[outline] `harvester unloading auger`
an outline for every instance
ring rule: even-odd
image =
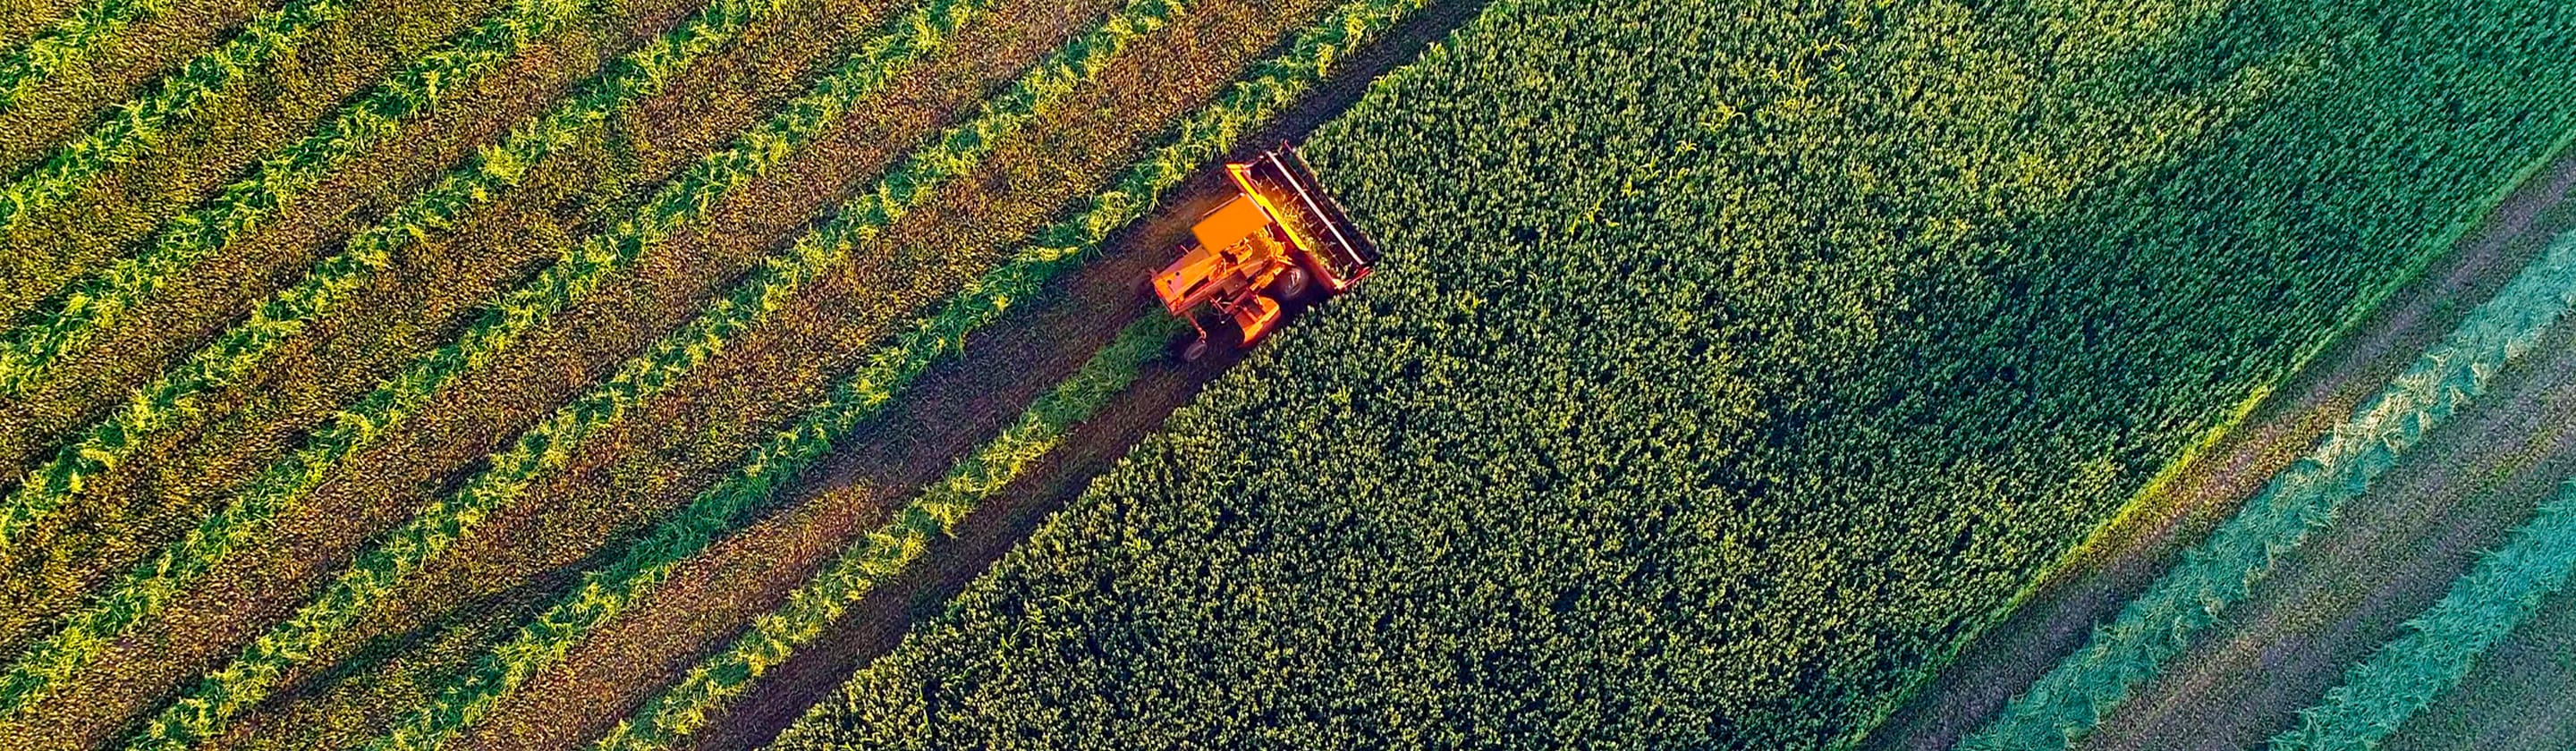
[[[1290,145],[1283,144],[1248,161],[1224,166],[1240,193],[1205,215],[1192,227],[1193,243],[1183,245],[1180,257],[1154,276],[1151,287],[1169,312],[1190,322],[1198,335],[1179,350],[1182,360],[1196,360],[1211,346],[1208,325],[1199,319],[1203,307],[1230,319],[1245,347],[1257,342],[1276,327],[1283,315],[1283,305],[1346,292],[1369,275],[1378,256],[1376,245],[1351,224],[1341,206],[1323,192],[1311,166]]]

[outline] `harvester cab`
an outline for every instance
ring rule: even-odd
[[[1209,328],[1199,311],[1210,310],[1235,327],[1244,346],[1255,344],[1279,325],[1286,306],[1345,292],[1369,275],[1378,256],[1376,245],[1351,224],[1341,206],[1322,191],[1311,166],[1290,146],[1283,144],[1248,161],[1224,166],[1239,193],[1202,217],[1192,228],[1192,242],[1181,246],[1180,257],[1154,276],[1151,286],[1169,313],[1189,321],[1198,335],[1179,350],[1183,360],[1195,360],[1210,348]]]

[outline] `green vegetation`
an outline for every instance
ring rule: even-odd
[[[353,624],[495,510],[522,496],[535,475],[562,468],[572,446],[722,351],[730,338],[759,324],[807,283],[848,259],[850,253],[948,180],[970,172],[1001,138],[1034,120],[1052,101],[1085,83],[1129,43],[1161,26],[1189,5],[1186,0],[1134,0],[1102,25],[1036,66],[968,122],[950,129],[783,252],[766,259],[747,281],[693,320],[621,366],[607,382],[558,409],[503,450],[451,497],[434,503],[366,552],[315,598],[225,667],[210,674],[149,726],[137,747],[177,748],[209,735],[243,709],[266,697],[286,670]],[[531,671],[508,662],[557,660],[569,640],[511,651],[420,714],[387,743],[387,747],[435,744]],[[617,585],[636,583],[610,573],[584,590],[592,598],[634,596]],[[553,615],[577,619],[598,605],[610,613],[618,603],[584,601]],[[529,637],[578,635],[578,628],[540,626]],[[754,134],[745,142],[789,146]],[[668,566],[648,559],[641,566]]]
[[[2216,621],[2224,607],[2241,601],[2276,569],[2283,556],[2336,518],[2340,506],[2361,494],[2375,478],[2437,426],[2486,391],[2504,365],[2524,354],[2576,303],[2576,241],[2555,243],[2437,345],[2428,351],[2295,464],[2275,476],[2232,517],[2093,635],[2083,649],[2061,662],[1961,747],[1973,749],[2060,748],[2086,735],[2094,724]]]
[[[1000,317],[1014,302],[1040,298],[1048,282],[1092,256],[1111,233],[1143,216],[1160,198],[1330,72],[1337,53],[1364,44],[1424,4],[1422,0],[1366,0],[1341,7],[1299,36],[1211,105],[1184,119],[1169,141],[1124,174],[1110,190],[1094,195],[1086,209],[1037,233],[1035,243],[986,275],[836,389],[824,406],[781,435],[728,484],[772,477],[758,492],[767,494],[858,423],[956,341]],[[997,491],[1132,378],[1140,362],[1169,342],[1175,322],[1158,318],[1131,326],[1073,376],[1030,408],[1017,423],[952,469],[949,474],[895,514],[895,520],[858,542],[791,594],[785,608],[754,621],[751,632],[691,670],[679,684],[652,699],[595,746],[602,751],[660,749],[703,728],[710,717],[841,615],[847,607],[920,554],[934,527],[946,532],[988,494]],[[811,451],[789,463],[773,460],[793,448]]]
[[[2341,684],[2330,690],[2317,706],[2303,711],[2299,726],[2271,738],[2270,747],[2277,750],[2372,749],[2465,676],[2479,657],[2531,619],[2547,596],[2562,589],[2576,566],[2576,483],[2542,504],[2504,547],[2482,554],[2472,570],[2458,579],[2440,601],[2407,624],[2408,632],[2348,669]],[[2576,245],[2576,234],[2561,240],[2560,245]]]
[[[238,380],[360,288],[404,247],[448,226],[470,207],[498,199],[530,168],[562,147],[594,134],[610,115],[660,90],[674,75],[711,53],[781,5],[773,0],[722,0],[629,54],[562,106],[513,130],[503,141],[389,214],[385,220],[353,236],[342,253],[322,262],[298,284],[261,305],[252,316],[131,397],[123,409],[37,474],[47,481],[22,485],[9,508],[33,517],[57,507],[92,475],[112,467],[151,434],[169,428],[195,411],[198,399],[215,387]],[[113,637],[165,605],[201,574],[268,529],[268,524],[320,479],[324,470],[372,435],[345,429],[324,432],[317,442],[265,476],[250,491],[133,570],[56,633],[33,645],[0,676],[0,717],[23,708],[94,659]],[[837,101],[853,101],[939,43],[982,6],[980,2],[937,2],[891,24],[822,84],[798,114],[782,116],[761,133],[771,140],[745,139],[737,152],[753,153]]]
[[[2576,61],[2547,52],[2576,20],[2539,0],[2333,3],[2094,0],[2040,5],[1505,1],[1307,141],[1323,177],[1388,251],[1383,270],[1356,294],[1323,305],[1222,378],[958,600],[783,736],[778,748],[973,746],[1044,737],[1053,747],[1531,745],[1811,748],[1850,744],[1904,687],[2191,441],[2426,261],[2498,186],[2576,125]]]
[[[128,158],[157,140],[172,123],[190,117],[202,103],[263,63],[291,53],[319,27],[339,18],[348,9],[348,0],[291,0],[281,7],[257,18],[221,46],[188,61],[181,69],[161,79],[147,95],[120,105],[84,137],[60,148],[37,166],[0,189],[0,227],[13,227],[20,216],[60,201],[109,164]],[[569,0],[521,0],[525,3],[570,5]]]
[[[61,354],[98,334],[152,295],[180,282],[189,267],[296,205],[295,200],[318,185],[329,171],[397,136],[403,121],[423,114],[575,17],[583,3],[557,0],[522,0],[380,83],[308,137],[258,161],[250,176],[227,186],[209,205],[173,218],[144,250],[77,284],[34,322],[11,331],[0,347],[0,394],[17,394],[43,375]],[[623,61],[625,66],[654,65],[595,86],[537,127],[523,127],[515,140],[576,134],[582,104],[614,102],[623,91],[658,85],[685,55],[721,43],[774,3],[722,2],[684,28],[691,33],[668,35]],[[496,150],[514,157],[529,147],[507,141]],[[92,173],[112,158],[89,166]],[[69,194],[69,186],[51,195]]]
[[[33,87],[62,69],[87,62],[91,55],[136,21],[148,19],[167,10],[170,0],[98,0],[81,7],[68,16],[54,23],[24,45],[0,53],[0,111],[11,107]]]

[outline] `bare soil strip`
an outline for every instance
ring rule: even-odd
[[[2480,659],[2461,683],[2408,721],[2380,747],[2386,751],[2563,751],[2576,746],[2576,688],[2576,591],[2562,591],[2544,600],[2539,613]]]
[[[2241,425],[2184,467],[2157,495],[2142,500],[2137,511],[2100,537],[2084,558],[2046,574],[2022,606],[1968,641],[1956,658],[1866,737],[1859,748],[1937,751],[1950,748],[2067,655],[2081,647],[2090,633],[2169,568],[2179,554],[2233,512],[2271,476],[2287,465],[2480,302],[2489,297],[2560,231],[2576,227],[2569,200],[2576,191],[2576,154],[2562,154],[2518,188],[2443,258],[2264,399]]]
[[[305,136],[366,87],[504,6],[503,0],[355,0],[342,18],[317,26],[288,53],[225,86],[127,160],[108,164],[65,200],[16,218],[0,243],[0,318],[16,321],[68,283],[130,253],[168,219],[211,196],[266,155]],[[31,100],[0,115],[0,144],[43,144],[26,161],[42,159],[57,145],[85,136],[98,120],[87,112],[55,113]],[[158,17],[129,31],[168,24],[208,22],[174,13]],[[119,91],[93,106],[103,107],[150,90]],[[168,35],[128,33],[118,37],[121,46]]]
[[[2266,580],[2193,646],[2103,721],[2083,745],[2093,749],[2232,749],[2253,747],[2296,721],[2295,711],[2315,704],[2349,667],[2402,633],[2402,623],[2434,604],[2474,563],[2478,552],[2499,546],[2576,468],[2576,325],[2560,325],[2528,360],[2512,367],[2493,392],[2439,430],[2362,496],[2347,504],[2344,515],[2286,558],[2278,574]]]
[[[145,446],[0,561],[0,649],[14,650],[105,578],[128,569],[223,503],[228,494],[290,448],[302,434],[462,324],[486,291],[513,281],[548,244],[530,241],[556,234],[586,207],[573,197],[596,192],[608,165],[571,156],[535,171],[505,208],[475,216],[456,233],[407,253],[340,314],[321,321],[240,384],[206,399],[194,423],[145,440]],[[512,123],[552,101],[610,57],[673,26],[690,11],[695,0],[651,0],[622,5],[627,15],[567,31],[528,50],[472,93],[410,129],[407,137],[341,169],[301,209],[261,228],[197,270],[201,284],[180,285],[130,316],[99,346],[77,350],[56,379],[0,414],[0,444],[27,457],[51,454],[53,438],[85,426],[170,362],[236,320],[257,300],[294,279],[362,222],[407,199],[412,191]],[[438,159],[426,171],[402,159]],[[675,95],[687,96],[689,81],[675,82]]]

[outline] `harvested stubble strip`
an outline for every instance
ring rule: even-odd
[[[191,117],[199,106],[229,84],[263,66],[268,61],[294,51],[315,29],[340,18],[348,9],[351,0],[291,0],[287,4],[256,19],[221,46],[188,61],[179,70],[160,80],[147,95],[120,105],[84,137],[59,149],[31,170],[0,189],[0,228],[15,227],[19,217],[64,199],[98,171],[156,142],[176,122]]]
[[[785,606],[754,621],[749,631],[690,670],[679,683],[652,698],[593,746],[598,751],[636,751],[665,748],[701,729],[764,674],[816,637],[879,582],[901,571],[926,545],[935,519],[944,534],[989,494],[1001,488],[1133,377],[1139,364],[1158,353],[1177,330],[1169,318],[1156,316],[1131,327],[996,439],[957,464],[951,473],[895,514],[895,521],[861,539],[788,595]],[[896,343],[895,352],[923,350],[930,356],[1005,314],[1014,301],[1039,299],[1049,282],[1095,255],[1111,233],[1141,218],[1167,193],[1331,73],[1336,56],[1360,46],[1426,4],[1423,0],[1362,0],[1342,7],[1297,37],[1282,54],[1264,62],[1251,77],[1181,123],[1170,140],[1123,175],[1110,190],[1094,195],[1085,209],[1037,234],[1030,246],[981,278]],[[817,449],[839,440],[881,404],[849,388],[853,383],[905,381],[928,363],[887,368],[881,356],[790,430],[774,438],[749,465],[771,475],[790,476],[811,464],[813,457],[788,454],[799,444]],[[738,472],[726,487],[756,482],[755,475]]]
[[[2429,431],[2486,391],[2499,371],[2529,350],[2576,302],[2576,243],[2555,243],[2328,436],[2307,456],[2273,478],[2235,514],[2092,636],[2083,648],[2063,660],[2013,701],[1985,728],[1959,743],[1962,750],[2066,748],[2090,733],[2095,725],[2211,625],[2228,606],[2241,601],[2317,529],[2333,523],[2342,504],[2358,495]]]
[[[203,393],[240,379],[313,322],[353,296],[404,247],[448,226],[463,211],[491,201],[558,149],[593,136],[610,115],[662,90],[671,78],[785,4],[785,0],[720,0],[683,24],[629,54],[558,109],[520,126],[498,145],[486,148],[475,162],[453,173],[379,224],[353,236],[344,252],[319,264],[301,283],[262,304],[251,317],[131,398],[124,410],[92,430],[87,440],[65,449],[53,466],[74,466],[60,492],[76,493],[86,475],[109,469],[150,435],[194,414]],[[116,633],[161,604],[276,515],[279,496],[252,494],[236,505],[212,517],[154,559],[144,563],[57,636],[37,644],[0,679],[0,714],[13,712],[85,662],[101,636]],[[40,487],[31,483],[11,498],[14,502]]]
[[[2442,599],[2406,624],[2408,631],[2347,670],[2340,684],[2329,690],[2317,706],[2302,710],[2299,725],[2269,739],[2274,751],[2375,748],[2420,711],[2458,684],[2482,655],[2532,619],[2546,598],[2564,588],[2576,563],[2576,482],[2542,505],[2502,548],[2481,554],[2473,569],[2456,580]]]
[[[687,385],[641,407],[654,417],[623,420],[613,431],[633,439],[593,438],[580,452],[587,456],[531,494],[548,500],[519,507],[545,511],[517,529],[486,522],[487,532],[448,554],[432,573],[414,580],[396,613],[439,613],[455,607],[453,594],[523,575],[544,552],[589,549],[625,527],[613,518],[661,509],[662,492],[686,498],[716,483],[764,438],[829,396],[832,376],[861,365],[866,354],[900,329],[902,315],[938,304],[975,275],[1007,259],[1002,252],[1058,215],[1055,207],[1077,201],[1149,151],[1155,135],[1211,99],[1218,98],[1266,52],[1325,12],[1328,2],[1218,4],[1176,26],[1153,46],[1175,54],[1132,57],[1021,142],[1009,144],[984,175],[955,185],[900,225],[861,264],[816,286],[776,323],[747,336],[719,361],[698,367]],[[558,694],[643,702],[658,672],[634,670],[635,660],[604,666],[585,645],[577,662],[544,672],[550,688],[524,687],[507,697],[509,723],[488,723],[473,739],[500,748],[526,742],[550,745],[580,740],[540,724],[591,724],[538,709]],[[754,584],[746,600],[773,601],[846,537],[810,544],[789,578]],[[682,670],[692,658],[680,641],[628,632],[651,643],[619,642],[651,655],[636,658]],[[617,673],[616,687],[585,687],[561,694],[559,681],[600,670]],[[739,623],[773,606],[726,602],[722,623]],[[625,472],[627,458],[659,469],[649,481]],[[674,416],[717,411],[713,425]],[[728,637],[730,628],[700,637],[700,646]],[[614,482],[585,476],[584,471],[616,473]],[[684,628],[694,634],[710,624],[692,619]],[[761,390],[739,390],[739,383],[761,383]]]
[[[85,485],[86,480],[124,460],[148,437],[192,413],[194,396],[208,387],[233,379],[385,267],[401,245],[511,182],[551,148],[573,140],[619,105],[656,89],[694,56],[721,43],[778,2],[738,1],[713,5],[710,12],[625,60],[618,75],[578,97],[572,105],[517,131],[498,148],[487,148],[476,165],[450,177],[373,228],[352,238],[344,252],[318,265],[303,282],[261,304],[248,319],[130,398],[116,414],[59,450],[51,461],[30,471],[0,507],[0,548],[5,548]],[[20,394],[69,348],[79,346],[167,287],[182,282],[189,268],[285,211],[294,210],[298,196],[320,184],[329,170],[398,135],[402,121],[428,110],[578,14],[578,0],[522,0],[379,86],[311,137],[261,161],[253,175],[228,187],[215,203],[175,218],[150,246],[84,282],[36,322],[14,329],[0,345],[0,395]]]
[[[681,683],[643,707],[639,714],[594,744],[595,751],[635,751],[664,748],[706,726],[708,720],[770,667],[780,664],[882,581],[897,575],[924,552],[934,535],[948,535],[981,501],[1008,485],[1019,473],[1052,450],[1075,424],[1084,421],[1132,382],[1144,364],[1163,355],[1172,336],[1181,331],[1177,320],[1157,315],[1131,325],[1067,379],[1039,398],[997,437],[958,461],[946,474],[892,514],[891,521],[866,534],[793,592],[784,608],[755,620],[750,631],[690,671]],[[820,441],[790,432],[762,451],[762,458],[799,451],[805,463],[828,447]],[[853,423],[851,405],[838,404],[805,423],[824,419]],[[778,485],[782,482],[745,474],[728,481],[728,489],[739,484]],[[933,332],[938,323],[926,321],[921,333]],[[935,351],[945,343],[933,338],[928,349]]]
[[[205,678],[150,723],[132,745],[141,748],[180,748],[219,731],[232,717],[272,692],[285,671],[328,643],[497,508],[522,495],[531,477],[560,465],[574,444],[721,350],[727,338],[760,322],[796,289],[830,267],[846,261],[850,250],[927,196],[942,181],[973,169],[996,141],[1035,118],[1042,109],[1094,73],[1125,44],[1161,25],[1186,4],[1177,0],[1139,0],[1023,78],[1012,90],[990,101],[976,119],[947,132],[782,255],[771,257],[755,274],[755,278],[715,304],[709,311],[623,366],[609,382],[558,410],[518,439],[450,498],[434,503],[359,558],[318,597],[256,642],[232,663]],[[397,739],[442,737],[491,697],[471,695],[449,705],[458,709],[407,726]],[[746,138],[747,143],[771,146],[764,154],[773,162],[784,158],[792,144],[774,139]],[[788,115],[819,117],[825,113],[791,106]]]
[[[90,57],[137,21],[147,19],[167,11],[173,0],[99,0],[82,6],[23,43],[10,45],[5,52],[0,52],[0,110],[11,108],[38,83],[63,70],[86,63]]]

